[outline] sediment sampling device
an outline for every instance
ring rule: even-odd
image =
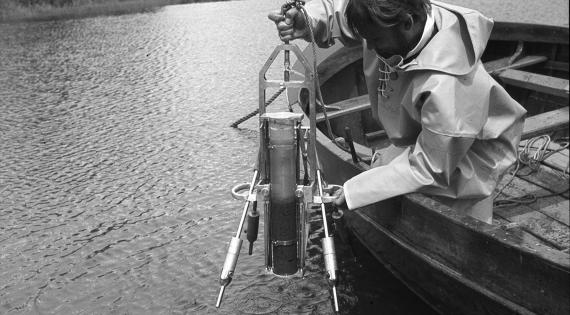
[[[249,254],[252,255],[253,243],[257,241],[260,213],[263,217],[264,248],[266,270],[278,276],[290,277],[303,276],[308,235],[308,216],[310,209],[320,208],[324,233],[322,245],[325,267],[332,293],[334,308],[338,313],[337,285],[338,272],[334,242],[329,230],[326,214],[334,199],[334,192],[339,186],[325,186],[322,177],[318,162],[316,148],[316,97],[318,89],[318,80],[316,76],[315,67],[311,65],[298,46],[286,42],[277,46],[259,73],[259,145],[258,160],[250,183],[237,185],[232,190],[232,195],[245,201],[237,231],[230,241],[227,254],[220,276],[220,290],[216,303],[216,308],[220,306],[226,287],[230,284],[235,271],[242,244],[241,234],[247,217],[247,239],[249,243]],[[276,88],[282,91],[291,88],[301,90],[308,95],[308,126],[303,125],[304,113],[298,112],[266,112],[266,92],[267,88]],[[267,80],[266,75],[268,70],[282,51],[284,55],[284,73],[283,80]],[[291,80],[290,52],[293,52],[304,69],[303,80]],[[301,1],[290,1],[282,10],[286,12],[287,6],[302,5]]]

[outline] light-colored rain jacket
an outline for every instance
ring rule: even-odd
[[[353,209],[395,196],[413,192],[421,192],[476,203],[492,194],[501,176],[516,159],[517,149],[523,125],[524,108],[509,96],[507,92],[486,72],[480,60],[490,35],[493,22],[476,11],[433,1],[432,12],[437,32],[415,58],[395,65],[395,74],[391,75],[386,87],[385,96],[378,95],[379,77],[379,61],[373,49],[368,49],[364,40],[363,58],[364,70],[373,113],[382,125],[393,144],[407,149],[386,165],[373,168],[354,177],[343,184],[348,207]],[[344,42],[354,38],[347,26],[344,11],[347,0],[315,0],[306,4],[311,23],[315,29],[316,42],[321,46],[333,45],[335,37]]]

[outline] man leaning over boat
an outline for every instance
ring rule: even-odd
[[[373,116],[384,128],[393,146],[381,156],[375,156],[374,167],[346,181],[337,202],[353,209],[406,193],[419,192],[431,195],[455,210],[485,222],[492,223],[492,194],[499,180],[516,159],[517,146],[521,135],[525,110],[486,72],[480,59],[489,38],[493,24],[492,20],[473,10],[429,0],[315,0],[307,3],[308,23],[312,27],[316,43],[321,47],[332,46],[337,39],[347,45],[355,41],[361,41],[363,46],[363,65]],[[282,40],[309,39],[309,31],[304,16],[295,7],[282,14],[278,12],[270,13],[269,18],[275,22]]]

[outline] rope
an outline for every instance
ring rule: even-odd
[[[322,94],[320,87],[319,77],[318,72],[317,65],[316,42],[314,36],[314,32],[312,26],[309,22],[309,18],[308,14],[306,10],[303,6],[300,6],[300,9],[304,16],[304,19],[310,34],[312,52],[313,56],[313,68],[315,75],[316,91],[316,95],[319,101],[323,111],[323,113],[327,127],[327,131],[331,139],[334,140],[335,138],[332,132],[332,128],[331,128],[327,113],[326,106],[325,102],[323,101]]]
[[[569,142],[557,149],[553,150],[549,148],[551,138],[547,135],[542,135],[528,140],[522,150],[518,154],[515,168],[509,180],[498,192],[493,199],[493,203],[494,207],[498,208],[524,204],[530,204],[535,202],[539,199],[560,195],[570,191],[570,188],[566,188],[565,190],[544,195],[537,196],[529,193],[521,196],[502,199],[497,199],[498,196],[502,194],[503,190],[511,183],[518,174],[521,169],[521,165],[527,166],[530,170],[530,172],[524,176],[527,176],[539,170],[541,163],[555,153],[563,150],[569,147]],[[537,147],[534,146],[535,143],[539,143]],[[535,149],[534,154],[530,149]],[[565,171],[563,176],[567,176]]]
[[[333,133],[329,118],[327,112],[327,106],[324,101],[321,93],[318,71],[317,67],[317,63],[316,42],[314,36],[314,32],[307,12],[303,5],[298,7],[302,13],[309,32],[313,57],[313,67],[315,75],[316,91],[316,95],[322,110],[327,130],[328,135],[335,145],[345,152],[350,152],[348,149],[339,143]],[[363,161],[360,156],[356,155],[359,161]]]
[[[509,207],[517,205],[530,204],[542,199],[555,196],[561,195],[566,193],[570,191],[570,187],[562,191],[544,195],[536,196],[533,194],[527,194],[522,196],[502,199],[494,200],[493,204],[495,208]]]
[[[237,129],[238,125],[257,115],[259,113],[259,109],[257,109],[237,120],[230,125],[232,127]],[[266,107],[270,105],[286,88],[285,87],[281,87],[271,98],[266,101],[265,106]]]

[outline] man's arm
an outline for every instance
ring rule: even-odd
[[[420,134],[416,143],[413,147],[406,150],[387,165],[382,166],[368,170],[348,180],[344,185],[344,192],[348,208],[353,209],[400,195],[418,191],[429,187],[446,188],[450,183],[450,179],[458,164],[465,156],[474,141],[472,137],[455,137],[434,133],[425,128]]]

